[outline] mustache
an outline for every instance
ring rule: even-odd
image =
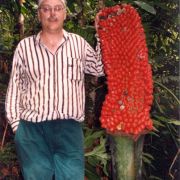
[[[49,16],[48,19],[48,21],[57,21],[59,19],[57,17],[53,16]]]

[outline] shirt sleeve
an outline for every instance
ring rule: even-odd
[[[100,43],[99,41],[97,42],[96,51],[86,42],[86,46],[85,50],[86,52],[85,69],[85,73],[88,74],[89,74],[100,77],[100,76],[104,76],[104,67],[102,62],[101,55]]]
[[[11,126],[14,132],[17,128],[19,123],[20,117],[19,109],[20,97],[19,85],[20,81],[20,75],[22,70],[21,69],[22,67],[20,62],[21,60],[19,52],[17,48],[14,54],[12,68],[11,74],[10,78],[6,95],[5,106],[6,114],[8,121]]]

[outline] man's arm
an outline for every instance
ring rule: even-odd
[[[86,46],[85,50],[86,54],[85,65],[85,73],[90,74],[96,76],[104,76],[104,71],[103,64],[101,59],[101,55],[100,44],[101,43],[97,42],[96,51],[86,42]]]
[[[17,130],[20,118],[19,111],[19,104],[20,98],[19,83],[21,67],[20,62],[21,62],[20,58],[20,54],[19,53],[18,48],[17,48],[14,55],[12,69],[10,79],[8,86],[6,97],[5,106],[6,111],[6,115],[8,119],[8,121],[12,128],[14,132]]]

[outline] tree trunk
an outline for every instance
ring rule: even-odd
[[[24,36],[24,17],[22,13],[21,14],[21,10],[19,15],[18,22],[18,26],[20,39],[22,39]],[[20,10],[22,6],[25,1],[23,0],[19,0],[19,4],[20,8]]]

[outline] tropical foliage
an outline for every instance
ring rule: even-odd
[[[179,166],[178,162],[180,150],[179,149],[179,118],[178,109],[180,104],[179,95],[179,29],[178,0],[155,1],[151,0],[143,0],[139,1],[127,0],[120,1],[114,0],[74,0],[76,1],[68,0],[68,17],[64,27],[69,31],[78,33],[86,39],[94,47],[96,43],[95,37],[94,19],[97,12],[104,6],[111,6],[120,3],[130,3],[137,9],[141,16],[147,39],[147,43],[149,50],[149,60],[152,65],[153,70],[154,88],[154,101],[151,113],[153,119],[155,130],[147,135],[144,140],[143,159],[143,179],[160,179],[165,180],[178,178],[179,170]],[[21,179],[20,171],[13,144],[13,134],[10,129],[5,120],[4,103],[5,95],[11,67],[13,53],[16,46],[20,39],[31,34],[38,32],[40,26],[36,17],[36,10],[37,6],[35,0],[0,0],[1,4],[0,9],[0,144],[0,178],[14,179],[16,178]],[[109,146],[106,142],[106,133],[100,127],[99,118],[102,102],[107,91],[104,77],[98,81],[91,77],[86,77],[86,92],[87,96],[85,129],[84,130],[85,134],[86,164],[86,175],[89,180],[94,180],[102,178],[107,179],[112,179],[113,175],[112,170],[113,168],[109,152]]]

